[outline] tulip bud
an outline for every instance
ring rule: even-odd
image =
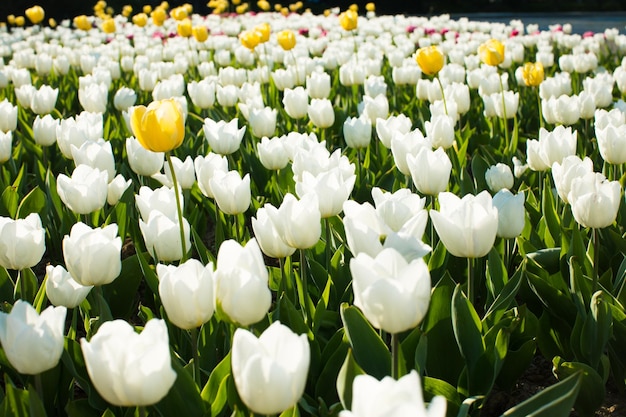
[[[494,39],[490,39],[490,40],[480,45],[478,49],[478,54],[482,62],[486,64],[491,66],[495,66],[499,65],[504,61],[505,53],[505,48],[503,43],[498,40]]]
[[[81,304],[85,299],[93,286],[84,286],[75,281],[69,272],[62,266],[56,266],[48,265],[46,268],[46,294],[51,303],[56,306],[63,306],[67,308],[74,308]]]
[[[258,338],[248,331],[240,328],[236,330],[233,339],[231,355],[231,366],[236,388],[244,404],[255,413],[266,415],[278,414],[294,406],[303,395],[310,363],[310,347],[305,334],[297,335],[288,327],[278,322],[273,322]]]
[[[280,46],[286,51],[290,50],[294,48],[296,44],[296,38],[294,32],[290,30],[283,30],[277,34],[277,41]]]
[[[358,24],[358,15],[355,11],[351,10],[347,10],[339,15],[339,21],[340,25],[344,30],[349,31],[356,29]]]
[[[65,236],[62,244],[65,263],[68,271],[76,281],[82,285],[104,285],[112,282],[118,277],[121,271],[121,249],[122,243],[121,238],[117,236],[118,230],[117,224],[113,223],[103,228],[92,228],[79,221],[72,227],[70,234]]]
[[[438,197],[440,210],[430,210],[430,216],[436,231],[449,253],[457,257],[478,258],[487,255],[493,246],[498,228],[498,210],[493,206],[492,197],[486,190],[475,196],[467,193],[462,199],[449,192],[440,193]]]
[[[170,151],[180,146],[184,138],[185,130],[183,114],[182,108],[176,100],[170,99],[151,102],[148,107],[142,106],[135,107],[131,117],[131,125],[134,135],[143,147],[154,152],[165,152]]]
[[[263,256],[255,239],[251,239],[245,246],[241,246],[237,241],[231,240],[224,241],[219,248],[217,258],[217,268],[214,275],[215,283],[216,310],[220,316],[229,321],[245,327],[258,322],[266,316],[272,301],[271,293],[268,285],[269,275],[263,260]]]
[[[499,163],[495,165],[490,167],[489,167],[485,173],[485,179],[490,190],[495,193],[503,189],[512,189],[514,182],[513,174],[510,167],[505,164]]]
[[[364,253],[359,254],[350,261],[350,269],[352,274],[355,303],[374,327],[395,334],[414,328],[421,322],[427,312],[430,298],[430,275],[427,267],[423,259],[416,259],[409,263],[396,249],[388,248],[383,250],[374,258]]]
[[[81,346],[88,374],[98,393],[108,402],[116,406],[145,406],[155,404],[165,397],[174,383],[177,375],[172,368],[168,332],[164,320],[152,319],[146,323],[141,334],[137,334],[130,324],[122,320],[114,320],[103,323],[91,340],[81,339]]]
[[[66,308],[49,306],[40,315],[27,301],[17,300],[9,313],[0,312],[0,343],[9,362],[20,374],[34,375],[39,374],[55,367],[58,363],[63,352],[64,340],[64,330],[66,314]]]
[[[57,178],[57,192],[62,201],[68,208],[77,214],[86,214],[91,213],[103,207],[106,201],[107,193],[108,173],[84,164],[79,164],[73,172],[71,178],[61,173]]]
[[[32,7],[25,10],[25,14],[27,18],[31,21],[31,23],[36,25],[42,22],[45,16],[45,14],[44,9],[40,6],[37,5]]]
[[[418,49],[416,56],[416,60],[422,72],[428,75],[432,75],[436,74],[443,68],[444,64],[444,56],[437,46],[432,45],[430,46]]]
[[[159,294],[169,320],[178,327],[184,329],[191,329],[199,327],[210,320],[214,311],[214,296],[213,263],[203,266],[198,260],[190,259],[179,266],[158,264],[156,268],[159,280]]]
[[[38,264],[41,260],[45,251],[45,231],[42,226],[41,220],[38,214],[32,212],[24,219],[13,220],[10,218],[0,217],[0,265],[9,269],[20,270],[32,267]]]
[[[525,225],[525,210],[524,206],[525,198],[523,191],[514,196],[508,189],[500,189],[493,198],[493,206],[497,209],[498,215],[498,225],[497,236],[506,239],[511,239],[520,235]]]
[[[522,68],[522,75],[524,82],[526,86],[534,87],[539,86],[543,82],[544,78],[544,68],[541,62],[531,63],[527,61]]]

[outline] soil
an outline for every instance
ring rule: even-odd
[[[508,409],[520,403],[546,388],[558,382],[552,373],[552,363],[540,355],[537,355],[516,384],[510,391],[504,391],[500,390],[496,387],[488,397],[481,413],[481,417],[499,417]],[[613,386],[610,380],[606,387],[606,396],[603,406],[595,412],[595,417],[626,417],[626,394],[621,393]],[[579,417],[578,413],[572,411],[569,417]]]

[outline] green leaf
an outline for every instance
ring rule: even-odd
[[[553,248],[547,248],[538,250],[527,254],[526,256],[531,259],[544,269],[550,274],[557,273],[560,269],[560,262],[559,264],[561,248],[559,247],[555,247]]]
[[[509,307],[514,300],[521,286],[523,277],[521,269],[518,269],[513,276],[498,293],[497,297],[487,311],[482,321],[484,323],[490,322],[497,323],[504,313]]]
[[[609,303],[605,298],[602,291],[597,291],[592,298],[590,306],[591,313],[587,317],[581,332],[580,339],[581,349],[591,367],[597,370],[599,370],[600,360],[605,351],[608,342],[611,335],[612,321],[612,315]]]
[[[544,179],[544,184],[541,205],[543,217],[549,230],[550,235],[555,242],[561,242],[561,227],[560,218],[555,208],[555,200],[552,189],[550,176],[546,176]]]
[[[380,379],[390,374],[391,366],[391,355],[387,347],[380,337],[358,309],[345,303],[341,304],[341,317],[344,324],[346,335],[353,350],[355,358],[358,364],[364,369],[366,373]]]
[[[46,196],[44,192],[37,186],[26,195],[21,201],[17,210],[17,218],[26,218],[29,214],[34,213],[41,213],[46,205]]]
[[[17,210],[18,209],[19,195],[16,188],[12,186],[7,186],[0,197],[2,204],[0,207],[0,215],[14,219],[16,218]]]
[[[578,372],[571,375],[560,382],[549,387],[543,390],[521,403],[505,412],[501,417],[568,417],[581,386],[582,377],[582,373]]]
[[[439,378],[455,385],[466,363],[458,350],[451,318],[452,304],[452,295],[454,291],[455,284],[447,271],[444,276],[435,286],[432,292],[429,309],[422,326],[424,334],[428,337],[428,341],[426,361],[426,368],[428,376]]]
[[[201,398],[211,406],[211,415],[214,416],[218,415],[222,410],[227,400],[227,396],[228,380],[231,374],[230,351],[225,358],[214,368],[209,377],[209,379],[201,393]]]
[[[47,416],[44,405],[36,390],[33,386],[29,384],[28,390],[29,412],[29,417],[45,417]]]
[[[88,399],[79,399],[68,402],[65,408],[65,412],[67,413],[68,417],[100,417],[101,413],[92,408],[89,404]]]
[[[453,294],[452,309],[452,322],[456,341],[460,351],[465,360],[469,373],[472,374],[479,359],[485,353],[485,346],[482,336],[482,325],[477,313],[472,305],[462,292],[458,283]]]
[[[142,280],[143,274],[141,265],[136,254],[123,260],[120,275],[111,283],[103,287],[103,291],[108,302],[111,313],[115,318],[123,318],[128,320],[132,313],[136,311],[136,295]]]
[[[66,337],[64,351],[62,355],[61,360],[66,369],[69,371],[79,384],[82,389],[87,392],[89,404],[95,409],[100,410],[104,410],[107,404],[100,396],[92,385],[88,374],[80,346],[78,342]]]
[[[536,351],[536,341],[532,339],[525,341],[519,349],[508,351],[496,380],[498,386],[504,389],[510,389],[526,370],[532,361]]]
[[[141,267],[141,271],[142,271],[148,285],[153,294],[158,295],[158,286],[159,282],[158,277],[153,267],[149,263],[145,255],[141,252],[137,251],[136,255]]]
[[[19,271],[19,278],[16,283],[14,295],[15,299],[22,299],[32,303],[36,296],[39,289],[39,284],[37,278],[33,272],[30,268],[26,268],[26,269]],[[22,294],[22,285],[24,285],[25,290],[25,294]],[[24,284],[21,284],[20,281],[23,281]]]
[[[336,380],[336,386],[342,406],[347,410],[352,408],[353,383],[356,376],[365,374],[362,368],[355,362],[351,349],[349,349],[344,362],[340,370]]]
[[[435,396],[440,395],[446,398],[447,402],[447,415],[456,415],[461,404],[462,400],[456,388],[447,382],[443,380],[425,376],[423,378],[424,400],[427,401],[431,401]]]
[[[5,395],[0,412],[0,417],[30,417],[30,412],[29,395],[28,391],[17,389],[7,375],[5,373]]]
[[[476,191],[478,193],[484,190],[488,189],[485,177],[485,173],[489,168],[489,164],[477,153],[473,155],[471,165]]]
[[[498,296],[509,279],[507,269],[498,252],[497,248],[494,246],[490,251],[487,258],[486,283],[493,300]]]
[[[294,405],[294,406],[282,412],[279,417],[299,417],[300,415],[299,409],[297,404]]]
[[[581,384],[579,393],[574,404],[575,410],[583,417],[591,417],[602,404],[605,397],[605,385],[603,380],[599,374],[592,368],[586,364],[578,362],[566,362],[561,359],[562,358],[558,356],[553,359],[553,371],[556,377],[560,380],[564,380],[573,375],[581,374]]]
[[[174,384],[166,396],[154,406],[163,416],[170,416],[179,415],[189,417],[202,417],[206,414],[205,405],[200,395],[198,387],[187,370],[186,370],[174,359],[171,364],[177,375]]]

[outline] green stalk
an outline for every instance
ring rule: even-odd
[[[171,158],[170,153],[166,151],[165,155],[171,173],[177,208],[178,221],[179,225],[182,252],[182,256],[180,262],[182,265],[186,260],[187,250],[186,246],[181,205],[180,198],[178,191],[178,182],[176,176],[174,167]]]
[[[594,257],[593,268],[592,294],[596,292],[598,287],[599,275],[599,264],[600,246],[600,242],[599,229],[593,228]]]
[[[201,382],[200,365],[199,361],[198,344],[198,328],[191,328],[190,331],[192,349],[193,361],[193,377],[194,381],[198,387],[202,388]]]
[[[399,341],[399,336],[396,332],[391,335],[391,347],[392,365],[391,374],[392,378],[397,380],[400,376],[399,361],[399,348],[400,350]]]
[[[504,89],[502,79],[502,77],[498,73],[499,77],[500,84],[501,90],[501,96],[503,111],[503,122],[505,138],[505,155],[508,155],[507,151],[509,147],[509,142],[510,142],[508,130],[508,124],[506,116],[506,108],[504,94]]]
[[[325,224],[325,248],[326,268],[327,274],[330,274],[330,267],[331,249],[330,251],[331,240],[330,225],[329,218],[325,218],[324,220]]]
[[[539,127],[542,128],[544,127],[544,122],[542,113],[542,109],[541,98],[539,94],[539,89],[537,88],[535,88],[537,98],[539,117],[539,123],[540,123]]]
[[[474,258],[467,258],[468,262],[468,266],[467,295],[468,299],[473,306],[474,304],[474,300],[475,296],[474,291]]]
[[[308,323],[308,308],[307,304],[306,299],[308,295],[308,286],[306,272],[306,264],[305,249],[300,249],[300,273],[302,284],[302,301],[301,299],[302,304],[301,306],[303,313],[305,323]]]
[[[448,115],[448,111],[446,102],[444,89],[442,84],[438,76],[434,76],[437,80],[441,91],[443,102],[445,114]]]

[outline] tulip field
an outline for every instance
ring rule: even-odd
[[[567,23],[541,30],[531,22],[489,23],[439,16],[379,16],[373,3],[314,14],[300,2],[288,5],[211,0],[212,14],[200,15],[188,4],[162,4],[116,10],[99,0],[92,15],[56,22],[36,5],[0,27],[0,416],[134,417],[147,416],[493,417],[487,406],[495,393],[514,391],[531,365],[544,364],[556,382],[502,413],[507,416],[595,416],[609,392],[626,393],[626,101],[626,36],[615,29],[577,35]]]

